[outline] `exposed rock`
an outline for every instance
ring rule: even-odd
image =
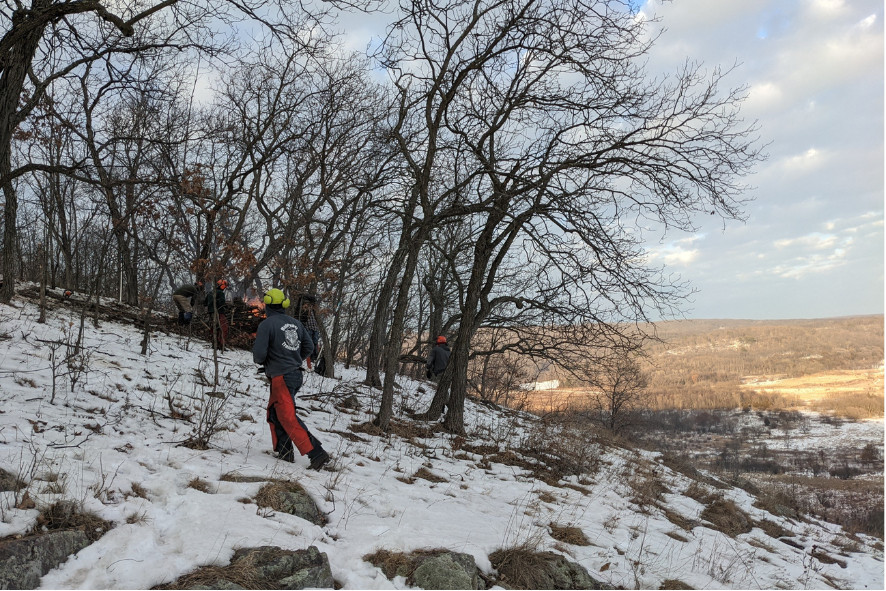
[[[605,589],[609,588],[591,577],[585,568],[578,564],[568,560],[564,557],[560,555],[552,554],[548,562],[549,567],[547,571],[552,582],[551,586],[545,588],[556,589]]]
[[[405,577],[409,585],[425,589],[479,589],[479,574],[473,557],[468,554],[454,552],[444,549],[422,549],[408,554],[383,550],[379,550],[362,558],[380,568],[389,579],[399,576]]]
[[[233,590],[238,589],[304,589],[308,588],[331,589],[334,584],[327,556],[313,545],[305,550],[285,550],[279,547],[263,546],[264,547],[239,549],[235,553],[230,564],[225,567],[206,567],[187,575],[172,583],[156,587],[160,589],[186,589],[190,590],[217,589]]]
[[[310,495],[295,482],[275,482],[262,487],[256,495],[256,503],[261,507],[268,507],[274,510],[291,514],[321,526],[326,525],[326,516],[319,509]]]
[[[489,555],[490,561],[499,574],[496,584],[509,589],[554,589],[561,590],[584,589],[590,590],[611,589],[612,587],[591,577],[585,568],[561,555],[550,552],[536,552],[521,548],[499,550]]]
[[[442,589],[461,589],[474,590],[478,589],[478,579],[477,568],[473,556],[463,553],[447,552],[439,555],[416,558],[418,564],[411,577],[414,585],[423,589],[433,590]]]
[[[0,492],[11,491],[17,491],[24,487],[25,483],[18,478],[17,476],[1,468],[0,469]]]
[[[11,540],[0,541],[0,589],[35,589],[39,587],[41,577],[54,568],[66,561],[70,555],[77,553],[91,543],[89,536],[81,529],[55,531]]]
[[[282,491],[279,493],[280,499],[280,510],[302,518],[315,524],[321,526],[325,524],[325,517],[319,510],[311,497],[304,491]]]

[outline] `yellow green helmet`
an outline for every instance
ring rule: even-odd
[[[289,307],[290,301],[285,295],[283,291],[276,288],[272,288],[265,293],[263,300],[266,305],[281,305],[284,309]]]

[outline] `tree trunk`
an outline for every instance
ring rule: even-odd
[[[393,391],[402,345],[402,341],[406,312],[409,304],[408,296],[418,261],[418,255],[422,245],[428,234],[428,228],[421,226],[412,240],[407,241],[407,247],[408,253],[405,267],[398,292],[398,296],[387,344],[384,349],[384,366],[385,375],[382,392],[382,398],[378,414],[374,423],[385,432],[388,428],[393,411]]]
[[[14,285],[17,243],[17,220],[18,200],[11,178],[11,156],[13,135],[24,115],[18,108],[26,77],[48,22],[37,13],[47,5],[46,0],[34,0],[30,11],[21,9],[15,11],[12,16],[13,27],[5,33],[0,41],[0,47],[9,46],[0,57],[0,182],[4,196],[4,234],[2,260],[4,281],[0,293],[0,301],[9,303],[14,295]]]
[[[378,297],[366,357],[366,377],[364,383],[375,388],[381,388],[382,384],[379,374],[382,365],[381,361],[383,350],[385,349],[384,342],[386,322],[390,307],[390,303],[396,281],[406,257],[408,238],[408,233],[405,228],[401,235],[400,244],[393,257]]]

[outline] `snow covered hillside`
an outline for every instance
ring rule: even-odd
[[[306,457],[289,464],[273,457],[265,413],[268,385],[244,350],[219,353],[219,386],[213,386],[213,353],[204,343],[177,336],[153,335],[148,356],[139,355],[141,336],[136,328],[104,321],[98,330],[87,320],[85,348],[76,367],[61,362],[67,343],[76,337],[80,320],[71,309],[57,308],[39,325],[37,307],[17,300],[15,307],[0,306],[0,468],[19,476],[36,507],[21,503],[24,491],[0,493],[0,538],[24,534],[36,528],[41,509],[65,498],[115,524],[107,533],[42,578],[44,589],[142,589],[169,582],[204,565],[227,565],[237,548],[272,545],[295,550],[314,545],[327,555],[335,581],[345,589],[408,589],[404,577],[389,578],[362,557],[378,550],[407,551],[442,547],[472,555],[480,569],[495,579],[489,555],[496,550],[521,545],[566,555],[603,583],[622,588],[692,588],[791,589],[820,588],[883,589],[884,583],[883,544],[872,537],[846,535],[835,525],[771,514],[750,494],[684,468],[676,472],[655,453],[621,448],[593,437],[577,438],[529,416],[467,401],[468,434],[460,438],[406,418],[407,410],[425,410],[432,393],[426,384],[401,378],[395,407],[398,417],[393,434],[379,435],[366,426],[377,408],[376,393],[361,384],[362,371],[339,371],[339,381],[308,373],[300,395],[303,419],[335,459],[324,472],[308,471]],[[231,474],[298,481],[328,517],[323,527],[289,514],[261,509],[253,499],[263,483],[230,481]],[[210,408],[220,409],[219,426],[205,451],[183,446]],[[579,528],[587,545],[555,539],[565,528]]]

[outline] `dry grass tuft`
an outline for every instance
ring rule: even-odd
[[[131,485],[131,495],[147,500],[148,496],[147,490],[140,484],[134,481]]]
[[[590,541],[580,528],[572,526],[560,526],[551,522],[550,526],[551,530],[551,537],[556,540],[568,544],[580,546],[587,546],[591,545]]]
[[[402,576],[406,577],[411,576],[414,571],[411,559],[408,554],[397,552],[393,552],[386,550],[379,550],[374,553],[363,556],[363,560],[381,569],[384,574],[388,579],[392,579],[397,576]]]
[[[811,554],[813,558],[814,558],[823,564],[835,564],[839,565],[843,569],[847,568],[847,563],[842,560],[834,558],[827,554],[819,548],[813,546]]]
[[[221,581],[229,581],[240,588],[254,590],[274,588],[273,582],[260,577],[250,556],[227,566],[206,566],[186,575],[171,583],[154,587],[154,589],[184,590],[198,588],[219,589]],[[285,555],[281,550],[281,556]]]
[[[708,522],[716,529],[731,537],[750,532],[753,528],[753,522],[751,518],[731,500],[719,498],[715,500],[703,510],[700,517]]]
[[[497,550],[490,554],[489,558],[492,565],[499,573],[498,582],[501,586],[511,589],[542,589],[549,583],[544,574],[548,563],[547,556],[527,546],[523,545],[510,548]]]
[[[547,491],[542,491],[538,493],[539,500],[548,503],[556,503],[557,499],[554,495]]]
[[[388,579],[392,579],[397,576],[402,576],[407,579],[407,583],[411,583],[413,574],[420,564],[420,560],[415,559],[434,556],[448,552],[450,551],[441,547],[434,549],[422,549],[416,550],[410,553],[394,552],[386,550],[379,550],[374,553],[363,556],[363,560],[381,569],[384,574]]]
[[[198,477],[194,477],[194,478],[190,480],[187,486],[201,492],[209,494],[210,492],[210,484],[206,481]]]
[[[439,483],[449,481],[445,478],[434,474],[424,467],[422,467],[414,473],[412,477],[414,480],[419,478],[427,480],[431,482]]]
[[[663,495],[671,492],[662,481],[658,471],[652,468],[645,466],[641,466],[633,472],[633,474],[627,478],[627,485],[635,492],[630,501],[637,505],[643,513],[648,513],[651,508],[660,506],[664,499]]]
[[[147,512],[145,511],[132,513],[126,517],[126,524],[147,524],[150,520],[147,516]]]
[[[794,535],[793,533],[776,523],[765,519],[755,520],[753,523],[754,526],[759,528],[765,532],[769,536],[776,539],[784,537],[790,537]]]
[[[38,534],[42,529],[51,530],[82,529],[91,541],[97,540],[113,527],[112,523],[102,519],[96,514],[82,511],[80,505],[71,501],[59,501],[43,510],[38,517],[33,532]]]
[[[702,504],[707,504],[717,499],[719,497],[703,485],[694,481],[687,488],[684,492],[684,496],[691,498]]]
[[[666,532],[666,535],[672,538],[673,539],[683,543],[687,543],[689,539],[680,534],[676,532]]]
[[[683,515],[665,508],[663,508],[664,515],[670,522],[684,530],[690,532],[697,524],[696,522],[683,516]]]

